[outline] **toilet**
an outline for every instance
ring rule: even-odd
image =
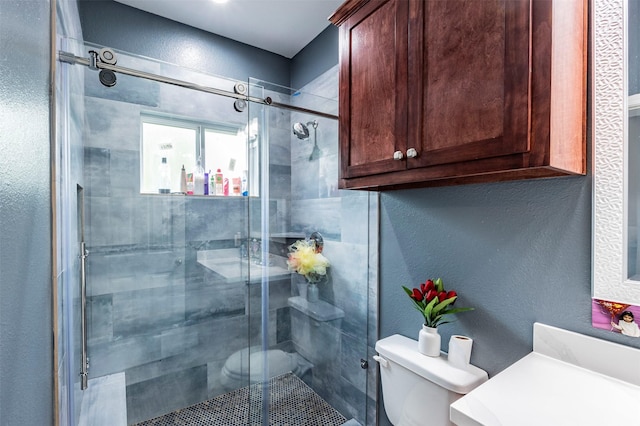
[[[469,364],[462,367],[455,367],[448,362],[446,354],[436,357],[429,357],[418,352],[418,342],[400,335],[393,335],[376,342],[375,349],[379,355],[373,357],[380,365],[382,389],[385,410],[391,423],[396,426],[421,426],[427,424],[431,426],[446,426],[453,425],[449,419],[450,404],[489,379],[487,373],[479,368]]]
[[[291,338],[295,352],[286,352],[280,349],[269,349],[263,352],[260,346],[253,346],[236,351],[228,357],[221,371],[220,382],[226,390],[234,390],[263,380],[263,364],[266,357],[268,369],[268,377],[272,378],[290,372],[302,377],[316,365],[322,365],[332,362],[334,356],[339,352],[341,321],[345,313],[340,309],[321,300],[317,302],[311,303],[304,298],[297,296],[288,299],[292,325]]]
[[[266,355],[268,370],[268,376],[271,378],[290,372],[302,377],[312,366],[309,362],[303,359],[299,354],[287,352],[279,349],[272,349],[262,352],[260,346],[253,346],[234,352],[226,361],[222,369],[220,379],[221,383],[226,390],[234,390],[254,383],[261,382],[263,378],[263,363]]]

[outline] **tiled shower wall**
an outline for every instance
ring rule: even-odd
[[[259,231],[259,204],[244,197],[198,197],[141,195],[139,187],[140,159],[140,115],[151,112],[212,122],[232,123],[243,127],[248,114],[235,111],[231,99],[120,75],[116,86],[106,89],[97,80],[97,73],[87,69],[85,77],[85,178],[87,185],[88,292],[90,377],[97,377],[121,371],[126,373],[128,423],[137,422],[204,400],[223,391],[218,382],[218,376],[224,362],[231,353],[248,346],[249,338],[258,342],[260,320],[250,322],[245,310],[245,286],[241,282],[236,295],[221,293],[222,279],[196,263],[197,250],[234,247],[234,235],[239,232],[246,238],[249,218],[253,220],[252,229]],[[232,83],[221,79],[211,79],[165,65],[129,57],[121,57],[118,64],[232,91]],[[289,291],[289,281],[278,286],[275,282],[273,288]],[[276,340],[276,315],[274,311],[272,331]],[[288,139],[282,143],[288,147]]]
[[[198,402],[223,392],[219,382],[219,373],[229,354],[260,341],[259,286],[250,285],[224,294],[220,277],[196,263],[197,250],[234,247],[234,234],[260,233],[260,202],[243,197],[217,198],[150,195],[139,194],[140,150],[140,113],[152,112],[217,122],[246,123],[247,114],[234,111],[233,100],[121,75],[112,89],[101,86],[94,71],[85,70],[85,117],[84,152],[87,210],[87,240],[90,252],[88,269],[90,378],[121,371],[126,372],[128,423],[140,421]],[[375,416],[375,369],[360,369],[360,358],[367,359],[376,336],[377,289],[377,267],[375,252],[377,237],[377,198],[365,193],[337,190],[337,122],[320,118],[316,140],[322,153],[319,159],[308,161],[314,140],[300,141],[291,133],[292,122],[314,118],[275,108],[265,108],[270,142],[270,230],[272,234],[292,232],[307,235],[318,230],[325,236],[325,253],[332,263],[330,282],[321,288],[321,298],[345,310],[345,317],[336,329],[340,351],[330,362],[316,364],[312,375],[306,378],[313,388],[345,415],[368,425]],[[289,279],[270,283],[269,345],[291,350],[291,312],[286,299],[297,292]],[[119,60],[119,65],[183,79],[231,91],[233,82],[207,77],[149,61],[126,57]],[[337,66],[304,88],[305,92],[337,99]],[[286,103],[299,100],[308,108],[327,110],[326,99],[317,98],[318,105],[308,104],[314,98],[273,92],[268,95]],[[272,252],[284,249],[284,244],[273,243]],[[323,351],[322,341],[309,351]]]
[[[310,128],[311,138],[303,142],[292,136],[291,161],[291,230],[309,235],[316,230],[323,234],[325,244],[323,253],[331,262],[330,279],[327,285],[320,285],[320,298],[345,311],[339,331],[339,354],[335,359],[322,365],[316,366],[311,383],[315,390],[348,418],[353,417],[363,424],[375,424],[376,414],[377,370],[371,358],[377,335],[377,294],[378,198],[376,193],[338,190],[338,126],[335,120],[318,118],[317,141],[321,154],[319,159],[310,160],[314,142],[314,131]],[[318,95],[328,99],[338,99],[338,66],[336,65],[308,84],[300,91]],[[313,98],[307,107],[325,111],[328,103],[321,98]],[[292,112],[292,122],[308,120],[310,116]],[[365,370],[360,367],[361,359],[369,361],[370,367]],[[322,351],[321,341],[316,349]]]

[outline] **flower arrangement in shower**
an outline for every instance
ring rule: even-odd
[[[445,291],[441,277],[436,279],[428,279],[425,283],[421,283],[418,288],[409,289],[409,287],[401,286],[410,298],[413,303],[415,308],[421,313],[424,318],[424,325],[428,327],[434,328],[452,321],[445,321],[445,316],[448,315],[472,310],[475,308],[453,308],[452,306],[457,299],[457,294],[454,290]]]
[[[330,262],[325,256],[321,254],[321,248],[319,248],[314,240],[298,240],[289,247],[289,251],[287,265],[289,271],[293,271],[304,276],[308,283],[315,284],[322,280],[327,275],[327,270],[330,266]]]

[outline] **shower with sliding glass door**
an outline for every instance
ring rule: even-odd
[[[65,272],[61,278],[62,307],[58,313],[58,378],[59,422],[66,425],[201,424],[316,424],[375,424],[376,376],[367,364],[377,333],[377,226],[378,200],[375,194],[338,190],[337,66],[296,91],[259,80],[239,81],[205,74],[108,48],[65,38],[59,42],[57,82],[57,219],[60,227],[59,254]],[[311,243],[329,264],[318,286],[316,298],[310,297],[308,280],[287,263],[293,243]],[[309,122],[309,137],[302,138],[293,129]]]

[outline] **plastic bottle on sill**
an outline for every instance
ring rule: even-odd
[[[247,176],[247,172],[248,171],[244,170],[242,175],[241,184],[241,192],[242,196],[248,196],[248,189]]]
[[[171,190],[170,172],[169,165],[166,157],[162,157],[161,163],[159,169],[159,194],[170,194]]]
[[[186,171],[184,165],[182,165],[181,173],[180,178],[180,191],[183,195],[187,193],[187,180]]]
[[[232,187],[231,194],[234,196],[240,196],[241,194],[241,178],[236,176],[235,175],[232,179]]]
[[[193,173],[188,173],[186,176],[186,183],[187,195],[193,195],[194,193],[194,186]]]
[[[194,195],[204,195],[204,169],[202,168],[200,159],[198,158],[196,168],[193,173],[194,185]]]
[[[224,195],[224,180],[223,175],[220,168],[218,168],[215,175],[215,195]]]

